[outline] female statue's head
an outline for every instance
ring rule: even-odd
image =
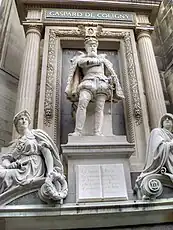
[[[31,119],[30,115],[27,110],[24,110],[20,112],[15,115],[13,121],[14,124],[17,132],[20,134],[22,134],[24,130],[28,129],[30,122],[31,124]]]
[[[173,115],[169,113],[167,113],[161,117],[160,122],[160,127],[168,130],[172,132],[173,130]]]

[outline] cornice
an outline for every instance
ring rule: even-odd
[[[155,18],[156,13],[158,10],[161,0],[157,0],[153,1],[153,0],[144,2],[146,1],[145,0],[131,1],[130,2],[126,0],[119,1],[109,0],[84,0],[86,1],[78,0],[28,0],[15,0],[16,2],[17,7],[20,18],[22,22],[25,19],[26,13],[27,8],[33,8],[31,7],[38,8],[76,8],[80,9],[107,10],[114,10],[114,11],[118,10],[122,10],[126,9],[126,11],[143,12],[147,12],[150,16]]]

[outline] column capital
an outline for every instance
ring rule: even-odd
[[[28,35],[30,33],[36,33],[41,37],[43,29],[43,24],[39,23],[41,24],[31,23],[23,23],[23,25],[25,29],[26,35]]]
[[[136,27],[135,33],[136,33],[137,40],[138,40],[142,37],[146,37],[151,38],[150,36],[154,29],[153,27],[147,27],[149,28],[145,27]]]

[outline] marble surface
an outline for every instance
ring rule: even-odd
[[[76,168],[76,194],[77,192],[76,198],[77,202],[96,201],[100,200],[104,201],[109,200],[126,200],[128,199],[127,195],[127,191],[124,172],[123,164],[101,164],[99,165],[77,165]]]

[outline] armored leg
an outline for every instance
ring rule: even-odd
[[[76,124],[74,133],[70,134],[73,136],[80,136],[82,132],[86,118],[86,109],[92,97],[91,93],[89,91],[85,90],[81,90],[80,93],[79,97],[79,101],[76,114]]]
[[[104,113],[104,107],[107,96],[104,94],[99,94],[101,95],[97,95],[96,100],[95,116],[95,125],[94,132],[96,136],[102,136],[103,134],[101,132],[102,127],[103,123]]]

